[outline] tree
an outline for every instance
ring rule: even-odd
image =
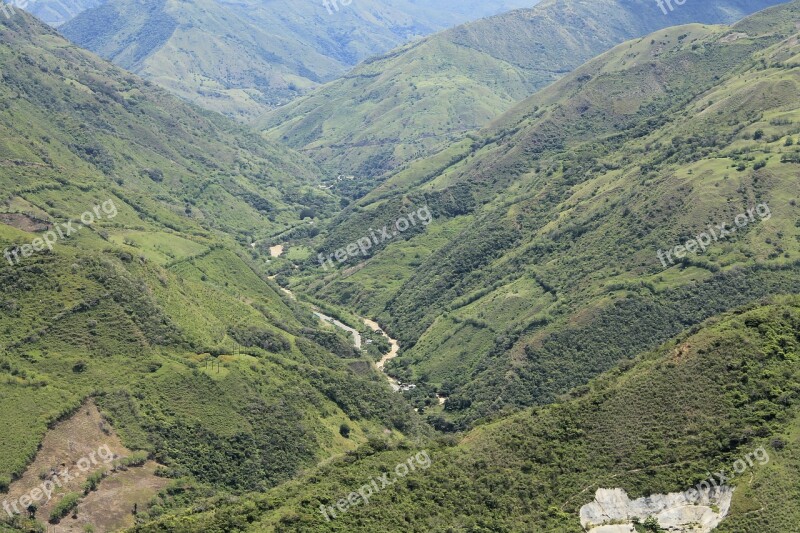
[[[654,516],[651,516],[645,520],[643,524],[644,529],[649,532],[656,533],[663,532],[658,521]]]

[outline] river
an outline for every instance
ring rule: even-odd
[[[397,340],[392,338],[382,329],[378,323],[372,320],[360,317],[363,323],[375,332],[380,332],[389,342],[391,347],[390,351],[383,355],[379,362],[374,363],[375,368],[381,372],[386,378],[394,391],[400,391],[402,387],[398,381],[386,373],[385,368],[386,363],[395,358],[399,355],[400,346]],[[361,349],[362,345],[362,338],[359,332],[336,319],[321,313],[316,307],[314,313],[321,320],[332,324],[349,333],[353,336],[354,345],[357,349]],[[295,299],[294,294],[288,289],[280,287],[291,299]],[[440,403],[444,403],[445,398],[439,397]],[[269,278],[274,280],[274,276]]]

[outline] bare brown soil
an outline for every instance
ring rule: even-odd
[[[47,223],[36,219],[27,215],[19,213],[0,213],[0,223],[7,225],[26,232],[35,233],[41,232],[49,230],[51,226]]]
[[[145,510],[149,500],[168,484],[169,480],[154,475],[157,464],[151,461],[140,467],[114,469],[113,462],[131,455],[132,451],[124,446],[109,424],[105,421],[94,403],[89,400],[72,417],[58,424],[46,434],[35,459],[22,476],[11,484],[8,494],[0,496],[1,500],[14,504],[22,514],[26,511],[19,501],[21,497],[40,497],[35,519],[46,524],[55,507],[67,493],[80,493],[82,498],[75,512],[66,517],[56,526],[49,524],[49,529],[61,532],[83,532],[90,523],[97,533],[116,531],[134,525],[133,506],[138,503],[139,510]],[[100,482],[97,491],[83,495],[84,484],[89,476],[104,470],[109,475]],[[41,489],[45,481],[51,481],[54,489],[48,501]],[[67,481],[62,474],[66,470],[73,479]],[[2,518],[6,518],[6,512],[1,510]],[[58,478],[61,487],[54,483]]]

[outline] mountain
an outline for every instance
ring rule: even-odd
[[[253,118],[319,84],[336,78],[363,59],[389,50],[403,43],[462,22],[510,8],[533,5],[537,0],[445,1],[432,4],[415,0],[394,0],[390,2],[367,0],[326,8],[321,0],[308,2],[248,0],[239,2],[156,0],[113,0],[85,12],[60,28],[67,38],[203,107],[240,119]]]
[[[79,175],[87,169],[99,171],[104,179],[150,207],[148,217],[160,218],[177,230],[195,231],[196,224],[208,224],[243,239],[249,236],[266,235],[305,225],[298,214],[307,207],[335,213],[336,200],[318,187],[319,169],[304,157],[262,139],[235,124],[181,102],[167,93],[121,69],[112,67],[59,38],[56,58],[33,56],[39,65],[53,64],[40,76],[22,69],[16,74],[12,67],[17,63],[25,64],[26,58],[9,52],[4,59],[3,72],[9,117],[5,120],[10,131],[6,143],[17,142],[34,131],[42,138],[5,149],[7,158],[25,160],[40,159],[42,164],[65,169]],[[65,179],[59,172],[37,175],[38,163],[16,179],[20,185],[50,188]],[[88,75],[63,74],[64,66],[56,61],[73,61],[77,65],[88,62],[93,69]],[[53,156],[48,147],[61,129],[65,147],[63,155]],[[12,31],[22,14],[8,20],[6,31]],[[32,110],[26,107],[26,99],[32,99],[38,106]]]
[[[312,245],[317,249],[302,272],[283,270],[294,288],[379,318],[405,351],[388,368],[403,381],[417,383],[418,406],[429,405],[435,393],[448,398],[444,412],[432,410],[433,423],[461,429],[504,410],[545,403],[613,366],[717,314],[772,294],[795,293],[800,289],[796,173],[798,123],[796,23],[800,5],[794,2],[755,15],[731,27],[694,25],[670,28],[619,46],[518,105],[480,133],[400,172],[333,220]],[[362,255],[358,252],[332,270],[319,264],[317,252],[325,257],[427,204],[434,222],[399,234]],[[674,248],[695,241],[689,253]]]
[[[105,0],[14,0],[13,4],[24,7],[27,11],[48,24],[52,26],[57,27],[62,25],[84,11],[101,5]]]
[[[48,479],[48,468],[65,467],[64,457],[97,424],[81,425],[95,403],[102,415],[100,439],[116,439],[161,465],[134,499],[92,506],[95,493],[107,497],[119,488],[85,489],[85,495],[58,490],[49,506],[77,500],[80,515],[102,517],[112,510],[132,524],[134,503],[144,512],[158,487],[183,478],[192,479],[203,492],[231,493],[264,489],[294,476],[301,470],[375,438],[406,439],[425,432],[409,405],[390,390],[384,377],[370,370],[367,355],[353,349],[352,338],[334,332],[312,314],[312,306],[291,299],[263,273],[264,254],[248,240],[287,231],[310,231],[300,212],[312,209],[323,215],[337,207],[332,197],[318,188],[318,171],[309,160],[283,147],[273,146],[224,117],[201,110],[67,42],[53,30],[25,13],[0,21],[0,286],[0,492],[20,493],[20,484]],[[77,416],[78,431],[53,437],[69,451],[41,450],[43,439]],[[3,510],[0,529],[30,530],[33,522]]]
[[[462,139],[402,166],[353,201],[333,192],[316,162],[219,114],[202,109],[66,41],[27,13],[0,20],[0,442],[0,531],[42,531],[51,525],[72,531],[517,531],[657,533],[669,528],[775,533],[794,531],[800,512],[800,214],[796,188],[800,150],[800,0],[793,0],[725,27],[695,23],[667,28],[624,42],[583,64]]]
[[[726,516],[715,532],[755,531],[777,533],[792,531],[800,515],[800,413],[798,409],[798,363],[800,356],[800,301],[795,297],[723,315],[604,375],[558,404],[532,409],[473,430],[460,439],[408,448],[377,449],[365,446],[349,456],[308,473],[297,482],[208,510],[172,510],[141,527],[141,531],[377,531],[541,531],[560,533],[584,531],[578,514],[599,488],[625,490],[631,498],[646,497],[659,501],[659,494],[674,494],[720,485],[734,489],[729,507],[707,506],[705,511]],[[637,533],[665,531],[647,520],[640,513]],[[608,519],[605,531],[635,531],[621,527],[625,520]],[[670,513],[692,517],[692,510],[684,504]],[[615,499],[603,510],[613,517]],[[352,501],[342,500],[355,491]],[[415,470],[400,467],[414,463]]]
[[[781,0],[689,2],[665,16],[652,0],[545,0],[532,9],[514,11],[455,28],[407,45],[380,58],[371,58],[341,78],[271,112],[257,122],[268,135],[306,153],[326,169],[328,176],[351,175],[355,177],[339,188],[353,198],[361,197],[389,173],[406,163],[463,140],[469,132],[489,123],[516,103],[617,44],[668,26],[689,23],[731,23],[746,15],[777,3]]]

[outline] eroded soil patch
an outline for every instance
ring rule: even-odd
[[[125,447],[93,402],[89,401],[80,407],[74,415],[57,425],[46,434],[35,459],[20,478],[12,483],[7,494],[0,494],[0,504],[8,503],[8,510],[0,510],[0,521],[7,521],[18,512],[27,516],[26,508],[29,501],[33,501],[37,506],[34,519],[42,523],[47,523],[53,511],[67,494],[79,492],[81,499],[76,509],[60,521],[56,530],[65,532],[82,531],[91,523],[97,533],[119,530],[134,525],[133,507],[136,503],[141,511],[152,498],[170,482],[154,474],[158,465],[150,460],[140,467],[121,467],[119,463],[135,453]],[[90,477],[106,471],[107,475],[97,486],[96,491],[84,494],[85,484]],[[49,481],[49,499],[44,488]]]

